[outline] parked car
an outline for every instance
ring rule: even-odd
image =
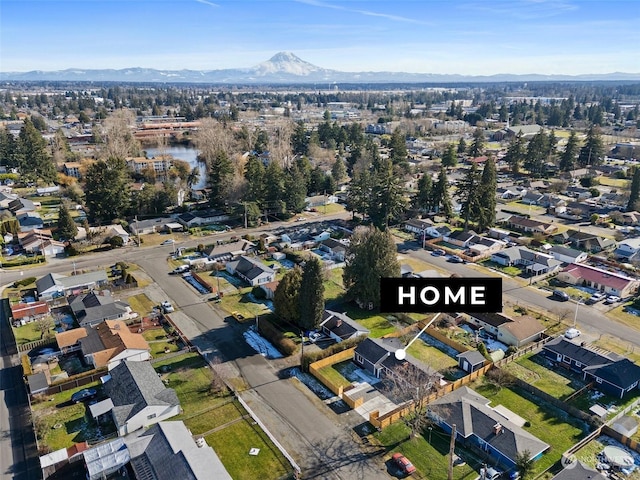
[[[174,240],[172,239],[167,239],[160,244],[163,246],[168,245],[172,245],[174,244]]]
[[[491,467],[485,468],[487,467],[482,467],[480,470],[480,479],[487,480],[493,480],[501,478],[502,474],[503,473]]]
[[[93,388],[87,388],[79,391],[75,393],[71,396],[71,401],[74,403],[78,403],[89,400],[95,398],[97,394],[97,390]]]
[[[233,313],[232,311],[232,316],[238,321],[240,322],[244,320],[245,318],[243,315],[236,311],[234,311]]]
[[[403,454],[399,453],[394,453],[392,456],[392,460],[394,463],[404,474],[409,475],[413,474],[416,470],[416,468]]]
[[[578,329],[574,328],[568,328],[570,329],[566,330],[564,335],[566,338],[571,339],[575,338],[581,335],[581,333]]]
[[[566,292],[559,290],[554,290],[553,292],[553,296],[556,300],[563,301],[567,301],[571,298],[569,296]]]
[[[607,296],[605,302],[607,304],[612,304],[620,301],[622,299],[618,296],[614,295],[609,295],[611,296]]]
[[[174,312],[174,308],[170,302],[166,301],[163,301],[161,305],[162,308],[165,313],[169,313]]]
[[[594,304],[604,299],[605,298],[605,294],[598,292],[596,293],[595,293],[588,299],[586,303],[589,304]]]
[[[309,340],[313,343],[315,343],[319,341],[328,338],[323,333],[319,332],[310,332],[309,335]]]
[[[446,254],[445,250],[441,249],[435,249],[432,253],[433,256],[442,256],[446,255]]]
[[[464,263],[464,260],[460,257],[456,255],[451,255],[448,259],[449,262],[454,263]]]
[[[172,274],[179,274],[188,272],[190,269],[189,265],[180,265],[170,272]]]

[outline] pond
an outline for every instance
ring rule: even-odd
[[[197,149],[187,145],[175,145],[161,148],[149,148],[145,149],[148,158],[151,158],[162,155],[169,155],[175,158],[189,163],[191,169],[198,167],[200,172],[200,177],[198,182],[192,187],[195,189],[203,188],[206,184],[207,177],[206,174],[206,166],[203,162],[199,162],[197,158],[199,153]]]

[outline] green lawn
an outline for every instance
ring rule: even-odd
[[[153,309],[156,305],[150,300],[146,294],[142,293],[127,298],[126,300],[129,304],[134,312],[136,312],[141,316],[146,316],[150,314]]]
[[[39,340],[42,339],[41,332],[37,330],[38,322],[34,321],[27,324],[23,326],[13,328],[14,333],[17,345],[19,345]],[[48,333],[50,337],[54,337],[56,333],[55,329],[51,328]],[[53,321],[51,321],[51,325],[53,325]]]
[[[184,420],[185,425],[190,429],[193,435],[200,435],[234,420],[240,418],[246,413],[238,401],[225,398],[221,398],[219,402],[212,404],[211,408],[207,411],[193,416]]]
[[[195,413],[205,410],[214,399],[218,398],[210,390],[213,377],[211,370],[205,366],[205,363],[198,353],[188,353],[165,360],[161,360],[153,364],[156,371],[162,373],[165,366],[171,369],[165,374],[168,381],[167,387],[174,389],[178,396],[183,412],[182,416],[187,417]]]
[[[243,315],[245,319],[253,321],[256,315],[266,315],[270,313],[269,309],[263,304],[255,303],[251,301],[247,294],[251,292],[251,288],[246,288],[240,289],[240,293],[236,294],[225,294],[222,299],[220,305],[230,314],[234,312],[238,312]]]
[[[434,347],[427,344],[418,338],[406,351],[415,358],[428,365],[436,370],[441,371],[445,369],[457,366],[457,361],[445,353]]]
[[[336,367],[341,364],[335,364],[337,365],[332,365],[322,368],[320,371],[323,375],[331,381],[334,385],[339,386],[341,385],[345,387],[352,383],[344,377],[339,371]],[[349,360],[341,363],[353,363]]]
[[[397,329],[383,316],[376,314],[372,314],[349,303],[347,304],[342,304],[336,307],[337,311],[344,312],[351,318],[359,323],[366,328],[370,330],[370,336],[373,338],[378,338],[393,332]]]
[[[324,295],[325,301],[334,301],[340,299],[344,295],[345,291],[342,278],[343,270],[342,268],[336,268],[327,271],[326,279],[324,282],[325,291]]]
[[[221,430],[204,437],[206,441],[215,451],[232,478],[236,480],[273,480],[278,479],[291,472],[292,468],[280,452],[270,441],[264,432],[250,419],[246,419],[230,424]],[[261,449],[257,456],[249,455],[249,451],[253,448]]]
[[[540,356],[532,354],[527,354],[516,361],[509,364],[504,367],[510,373],[556,398],[562,399],[567,397],[583,386],[581,385],[572,385],[572,380],[555,372],[550,368],[540,364],[535,360],[540,360]]]
[[[416,467],[424,479],[442,479],[447,478],[449,441],[449,436],[437,427],[431,431],[431,443],[428,442],[429,433],[425,432],[419,437],[409,439],[410,430],[404,423],[398,422],[373,435],[387,449],[389,453],[402,452]],[[469,454],[456,448],[456,453],[464,459],[467,464],[454,467],[454,480],[474,480],[479,476],[476,472],[480,467],[480,462]]]
[[[83,403],[73,404],[69,402],[72,394],[84,388],[97,387],[99,382],[97,382],[50,396],[44,397],[44,401],[37,401],[32,404],[32,412],[36,434],[41,446],[52,451],[70,447],[75,443],[95,438],[98,433],[97,426],[90,417],[87,406]],[[103,426],[102,433],[108,433]]]
[[[541,472],[557,462],[561,457],[562,453],[585,436],[584,426],[576,420],[569,419],[565,413],[545,403],[540,399],[532,400],[522,395],[515,389],[503,387],[499,388],[486,382],[484,378],[471,385],[477,392],[490,400],[492,406],[502,405],[523,418],[528,422],[524,429],[551,446],[550,450],[546,453],[535,464],[535,472]]]

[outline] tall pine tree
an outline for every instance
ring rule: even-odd
[[[324,289],[322,267],[320,260],[316,257],[307,260],[303,268],[302,277],[300,286],[299,301],[300,320],[299,324],[302,329],[306,331],[316,329],[322,319],[325,305],[324,300]]]
[[[447,175],[444,167],[441,167],[438,178],[433,188],[433,205],[436,210],[447,218],[451,218],[453,215],[453,210],[450,195]]]
[[[461,204],[461,214],[464,219],[464,230],[468,229],[469,222],[474,221],[478,221],[481,212],[480,197],[480,175],[474,162],[469,170],[468,168],[466,175],[462,178],[458,184],[458,191],[457,189],[458,199]]]
[[[300,317],[299,299],[302,276],[302,271],[299,267],[295,267],[287,272],[279,283],[275,291],[273,300],[275,312],[278,316],[291,323],[298,324]]]
[[[55,166],[47,150],[47,146],[46,142],[39,131],[35,128],[29,117],[25,121],[18,138],[18,163],[21,175],[24,180],[28,182],[34,182],[41,180],[46,184],[54,182],[57,176]]]
[[[452,143],[448,144],[442,157],[442,165],[447,168],[451,168],[456,166],[457,162],[456,146]]]
[[[563,152],[560,157],[560,162],[559,167],[561,171],[567,172],[575,169],[576,159],[580,150],[579,140],[575,131],[572,130],[568,138],[567,143]]]
[[[78,230],[76,225],[68,209],[64,203],[61,203],[58,212],[57,233],[58,237],[67,240],[73,240],[77,234]]]
[[[489,158],[485,164],[482,174],[480,184],[479,200],[480,208],[480,214],[478,220],[478,226],[480,232],[491,226],[494,225],[496,216],[496,187],[497,177],[495,163],[493,158]]]
[[[233,178],[233,164],[224,151],[221,150],[216,153],[209,166],[209,187],[210,191],[209,198],[209,202],[212,207],[221,208],[227,204],[229,197],[228,197]]]
[[[581,167],[596,166],[602,164],[604,157],[604,147],[603,142],[599,128],[595,126],[590,126],[592,127],[588,130],[584,146],[580,150],[578,158],[578,163]]]
[[[633,171],[633,175],[630,189],[630,193],[629,200],[627,206],[626,211],[634,211],[638,206],[638,200],[640,200],[640,168],[635,167]]]

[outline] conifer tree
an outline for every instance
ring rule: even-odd
[[[76,225],[68,209],[64,203],[61,203],[58,212],[57,233],[59,237],[68,240],[73,240],[77,234],[78,230]]]
[[[299,306],[300,316],[299,325],[304,330],[313,330],[318,326],[322,319],[325,304],[324,301],[324,289],[322,267],[319,258],[312,258],[305,263],[302,274],[299,297]]]

